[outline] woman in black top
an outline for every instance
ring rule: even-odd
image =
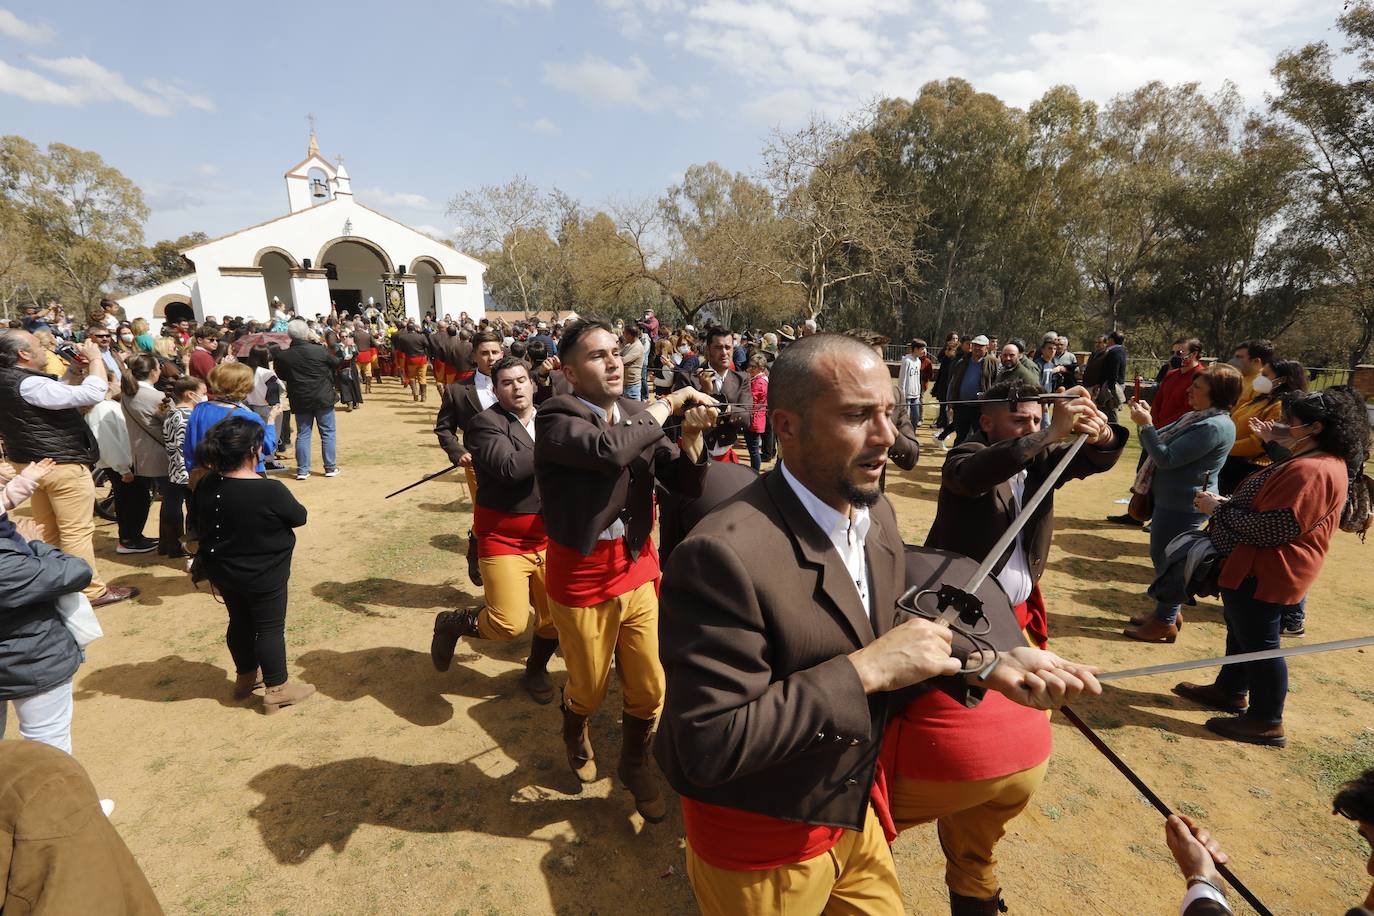
[[[212,427],[196,447],[195,464],[209,471],[194,489],[191,504],[200,540],[196,561],[224,600],[229,618],[226,641],[237,672],[233,697],[245,700],[259,686],[265,686],[264,707],[267,713],[304,700],[316,691],[309,683],[288,682],[284,636],[288,581],[295,538],[293,529],[305,525],[308,513],[281,481],[260,477],[255,470],[264,446],[264,427],[248,418],[231,416]]]

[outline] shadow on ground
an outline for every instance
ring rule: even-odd
[[[374,617],[394,616],[374,610],[374,606],[444,610],[471,603],[471,598],[450,584],[425,584],[378,577],[370,577],[350,582],[328,581],[319,583],[311,589],[313,595],[355,614]]]
[[[74,699],[81,700],[102,694],[159,703],[200,699],[214,700],[224,707],[238,707],[246,704],[232,699],[233,678],[230,671],[215,664],[191,661],[172,654],[152,661],[108,666],[82,675]]]

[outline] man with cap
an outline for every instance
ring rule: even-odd
[[[988,355],[989,337],[979,334],[971,339],[969,351],[961,351],[950,374],[949,387],[945,397],[945,401],[964,402],[977,401],[980,392],[989,388],[998,363]],[[980,412],[979,405],[968,403],[956,403],[953,407],[953,428],[956,446],[962,443],[972,432]]]

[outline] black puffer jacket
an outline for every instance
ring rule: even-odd
[[[335,372],[341,361],[321,345],[310,341],[294,340],[289,348],[278,353],[274,360],[274,369],[279,378],[286,382],[290,409],[294,413],[315,413],[332,409],[336,401]]]
[[[85,561],[40,541],[30,542],[31,555],[10,538],[0,538],[0,702],[40,693],[71,678],[81,663],[80,650],[57,610],[56,598],[80,590],[91,584],[92,570]]]
[[[50,457],[61,463],[93,465],[99,457],[97,444],[80,411],[75,409],[48,410],[30,404],[18,393],[21,383],[31,377],[51,377],[42,372],[16,366],[0,368],[0,438],[11,462],[31,462]]]

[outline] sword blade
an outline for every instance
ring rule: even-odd
[[[1100,682],[1105,682],[1152,675],[1172,673],[1203,668],[1219,667],[1223,665],[1352,649],[1374,645],[1374,635],[1363,637],[1284,648],[1265,650],[1220,657],[1193,660],[1101,673],[1096,676]]]

